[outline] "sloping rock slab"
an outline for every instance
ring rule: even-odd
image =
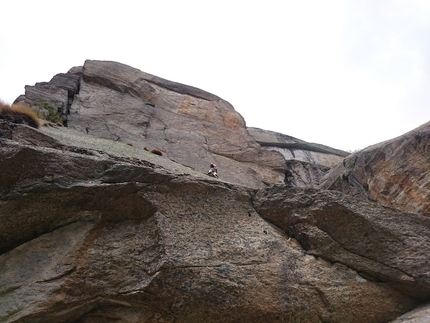
[[[430,304],[426,304],[417,308],[412,311],[401,316],[395,320],[390,323],[425,323],[430,322]]]
[[[286,169],[285,160],[279,152],[265,150],[247,133],[244,118],[235,111],[230,103],[210,93],[194,87],[169,81],[117,62],[87,60],[83,66],[72,68],[68,73],[55,75],[50,82],[37,83],[33,86],[27,86],[25,96],[18,97],[17,101],[33,106],[37,102],[45,102],[55,107],[60,112],[64,124],[70,128],[95,137],[108,139],[150,150],[156,148],[173,161],[186,165],[200,172],[207,172],[210,164],[214,162],[218,165],[219,175],[229,181],[253,187],[264,187],[270,184],[283,182]]]
[[[260,190],[254,200],[254,206],[261,216],[280,228],[283,232],[296,239],[308,254],[325,259],[333,263],[341,263],[358,272],[363,278],[379,282],[385,282],[407,294],[417,299],[426,300],[430,299],[430,267],[428,247],[430,243],[430,218],[422,215],[414,214],[409,214],[345,196],[341,192],[314,190],[310,189],[300,190],[284,187],[274,187],[269,189]]]
[[[342,162],[345,157],[349,155],[347,152],[319,144],[311,143],[289,136],[283,134],[251,127],[247,127],[247,132],[265,149],[271,151],[276,151],[282,154],[286,161],[287,169],[284,181],[286,185],[301,187],[318,187],[321,180],[331,168]]]
[[[430,121],[421,126],[399,137],[371,146],[359,152],[349,156],[323,179],[320,188],[341,191],[345,193],[380,203],[387,206],[400,209],[409,212],[430,215]]]

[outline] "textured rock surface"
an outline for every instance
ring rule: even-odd
[[[140,322],[301,322],[305,323],[336,322],[426,322],[430,297],[430,220],[427,210],[429,199],[429,151],[428,124],[400,137],[368,148],[352,156],[322,145],[306,143],[296,138],[252,128],[246,128],[243,120],[226,101],[199,89],[167,81],[115,62],[86,61],[85,65],[56,76],[49,82],[26,88],[26,94],[16,100],[30,105],[45,101],[58,109],[68,127],[45,127],[40,130],[0,121],[0,322]],[[216,161],[220,166],[221,180],[206,177],[206,162]],[[153,154],[142,147],[162,149],[163,156]],[[319,184],[328,190],[312,188]]]
[[[283,155],[286,161],[287,168],[284,182],[290,186],[307,187],[314,187],[318,186],[322,178],[331,168],[340,163],[349,153],[319,144],[309,143],[296,138],[278,133],[257,128],[247,128],[249,134],[264,148],[271,151],[278,151]]]
[[[428,250],[419,246],[430,246],[430,218],[422,215],[409,214],[351,198],[346,198],[342,193],[309,189],[303,190],[276,187],[269,189],[261,190],[254,200],[254,206],[260,215],[283,230],[298,241],[308,254],[323,258],[334,263],[341,263],[358,272],[365,278],[374,281],[384,281],[405,293],[424,300],[430,298],[430,275],[428,268],[429,255]]]
[[[72,129],[46,128],[40,131],[24,126],[11,126],[1,140],[0,163],[5,171],[1,172],[0,271],[0,319],[6,322],[234,322],[387,322],[412,309],[420,302],[430,298],[428,280],[429,265],[427,253],[421,246],[430,244],[429,218],[382,208],[374,204],[349,198],[343,193],[283,187],[256,190],[212,179],[163,157],[114,141],[91,137]]]
[[[264,149],[247,131],[244,120],[227,101],[197,88],[165,80],[120,63],[88,60],[83,67],[72,68],[68,73],[56,75],[51,81],[26,87],[26,94],[16,100],[32,105],[38,102],[47,102],[60,110],[64,124],[71,128],[93,136],[123,142],[142,149],[160,148],[169,159],[205,173],[212,161],[218,165],[219,174],[230,181],[258,188],[268,185],[285,183],[285,173],[290,173],[289,168],[295,172],[296,176],[295,184],[301,186],[316,186],[320,177],[320,168],[310,165],[297,164],[296,167],[288,167],[282,151]],[[312,158],[321,161],[322,157],[329,159],[336,150],[325,147],[324,153],[312,152]],[[306,148],[302,148],[299,152],[306,154]]]
[[[120,63],[87,60],[82,68],[77,67],[72,69],[66,74],[59,74],[49,82],[26,87],[26,95],[17,99],[30,105],[36,102],[48,102],[62,111],[64,122],[68,127],[96,137],[127,143],[141,149],[160,149],[170,159],[201,172],[206,172],[211,162],[216,162],[221,176],[235,182],[255,187],[261,187],[268,183],[282,183],[285,176],[285,160],[279,153],[262,149],[256,141],[247,133],[244,120],[227,101],[205,91],[189,86],[165,80]]]
[[[323,166],[332,167],[340,163],[349,153],[320,144],[310,143],[304,141],[287,135],[257,128],[247,127],[248,132],[259,144],[268,149],[273,149],[278,148],[287,160],[291,160],[292,159]]]
[[[324,178],[320,187],[324,189],[338,190],[348,194],[360,197],[409,212],[430,215],[430,121],[421,126],[399,137],[369,147],[359,152],[349,156],[340,164],[336,167]]]
[[[421,306],[414,310],[406,314],[401,316],[395,320],[390,323],[426,323],[430,322],[430,304],[426,304],[422,306]]]

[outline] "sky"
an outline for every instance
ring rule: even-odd
[[[59,73],[66,73],[71,67],[83,65],[86,59],[116,61],[160,77],[199,88],[214,94],[231,103],[244,118],[248,127],[256,127],[277,132],[304,140],[348,151],[355,151],[406,133],[430,120],[430,0],[293,0],[237,1],[167,0],[115,1],[77,0],[69,2],[42,0],[8,0],[0,2],[0,99],[10,104],[25,91],[24,86],[47,81]]]

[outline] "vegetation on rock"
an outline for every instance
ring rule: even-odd
[[[30,126],[35,128],[39,128],[40,124],[38,115],[35,111],[28,107],[20,104],[16,104],[10,105],[0,100],[0,119],[8,120],[14,123],[21,124],[26,124]]]
[[[55,108],[51,105],[45,102],[36,102],[32,105],[38,109],[37,115],[41,118],[53,123],[57,125],[63,125],[63,123]],[[45,113],[41,112],[43,111],[47,112]]]

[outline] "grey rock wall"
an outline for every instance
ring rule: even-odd
[[[373,146],[353,155],[323,145],[310,143],[285,135],[246,126],[244,120],[227,101],[199,89],[165,80],[116,62],[86,61],[84,65],[55,76],[51,81],[26,87],[26,94],[16,100],[31,106],[40,101],[56,107],[66,126],[36,129],[0,120],[0,321],[9,322],[248,322],[409,322],[425,322],[430,294],[429,262],[430,226],[428,214],[429,192],[429,123],[399,137]],[[211,162],[217,162],[221,178],[215,180],[205,174]],[[163,152],[161,156],[150,152],[154,147]]]
[[[257,128],[248,127],[247,131],[264,149],[281,153],[286,161],[287,168],[284,180],[285,184],[292,186],[303,187],[317,187],[325,174],[333,167],[342,162],[345,157],[350,153],[319,144],[309,143],[293,137],[278,133]]]
[[[257,190],[215,179],[149,152],[111,140],[93,137],[72,129],[60,128],[45,128],[39,131],[23,125],[9,125],[11,129],[1,136],[0,163],[5,171],[0,173],[0,250],[1,290],[0,317],[3,322],[130,322],[155,320],[169,322],[388,322],[430,298],[426,246],[430,241],[429,218],[383,208],[375,204],[351,198],[341,193],[280,186]]]

